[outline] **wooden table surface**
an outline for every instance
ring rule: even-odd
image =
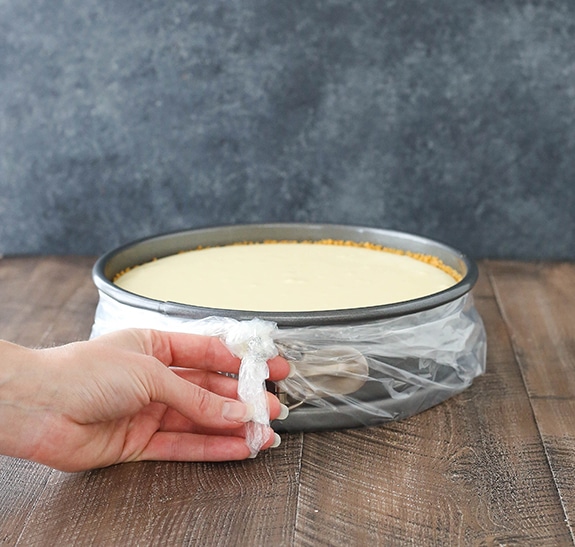
[[[482,261],[474,297],[488,334],[487,372],[463,393],[412,418],[375,427],[343,431],[283,435],[282,446],[246,462],[211,464],[149,462],[128,464],[77,474],[67,474],[33,463],[0,456],[0,545],[287,545],[418,545],[574,545],[575,512],[575,264]],[[98,296],[91,280],[92,257],[18,257],[0,259],[0,338],[31,346],[49,346],[88,337]]]

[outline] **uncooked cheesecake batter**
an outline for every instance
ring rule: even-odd
[[[115,281],[117,285],[133,293],[161,301],[171,301],[191,305],[226,309],[279,312],[345,309],[380,305],[405,301],[439,292],[455,284],[457,274],[426,261],[400,252],[391,252],[355,244],[326,244],[307,242],[272,242],[229,245],[183,252],[135,267],[120,275]]]

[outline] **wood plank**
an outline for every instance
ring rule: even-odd
[[[231,544],[246,545],[291,545],[298,497],[298,462],[301,451],[301,436],[293,435],[280,448],[259,455],[256,459],[235,463],[205,464],[157,462],[126,464],[82,474],[55,473],[40,499],[20,538],[21,545],[197,545],[226,546]]]
[[[19,537],[27,519],[32,512],[48,481],[52,470],[38,464],[17,459],[0,456],[0,544],[4,546],[16,545]]]
[[[551,469],[562,501],[567,518],[567,522],[573,536],[575,517],[575,399],[560,400],[551,398],[533,400],[534,411],[543,440]]]
[[[297,545],[399,544],[432,545],[470,544],[573,545],[572,528],[575,485],[573,469],[575,404],[572,377],[573,337],[567,327],[573,324],[573,281],[572,266],[486,262],[473,295],[488,329],[488,370],[467,392],[410,419],[381,426],[347,431],[284,435],[282,447],[247,462],[216,464],[156,463],[128,464],[81,474],[65,474],[23,461],[0,457],[0,543],[7,545],[84,544],[142,544],[255,545],[264,544]],[[97,296],[90,274],[93,259],[78,257],[21,257],[0,260],[0,337],[33,346],[63,343],[88,336]],[[494,282],[505,322],[495,299],[490,282]],[[551,370],[541,371],[541,361]],[[529,299],[529,314],[523,304]]]
[[[508,262],[494,262],[488,264],[489,274],[494,285],[499,303],[510,331],[517,357],[532,404],[535,417],[548,455],[549,461],[566,514],[571,533],[575,537],[575,320],[575,264],[562,263],[550,264],[519,264]]]
[[[35,347],[59,344],[85,338],[89,335],[97,298],[97,292],[91,279],[91,268],[95,259],[88,257],[17,257],[0,259],[0,337],[26,346]]]
[[[85,337],[94,305],[94,291],[89,274],[93,258],[63,258],[15,257],[0,259],[0,338],[35,347],[45,344],[62,343]],[[0,456],[0,543],[7,545],[15,544],[23,528],[54,471],[38,464]],[[77,302],[80,294],[81,305]]]
[[[296,529],[296,545],[406,545],[462,545],[533,544],[572,545],[572,538],[564,521],[565,517],[506,329],[493,295],[489,298],[484,278],[476,302],[487,328],[489,344],[487,372],[467,391],[423,413],[406,420],[378,427],[347,431],[306,434],[302,461],[300,499]]]
[[[554,264],[520,264],[512,262],[492,262],[487,264],[489,272],[502,312],[507,323],[529,393],[533,397],[575,398],[575,304],[575,264],[560,263]]]

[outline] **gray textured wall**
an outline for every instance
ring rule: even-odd
[[[267,221],[337,222],[400,229],[440,239],[476,257],[575,258],[575,0],[331,0],[162,1],[106,0],[0,0],[0,253],[99,253],[133,239],[176,229],[222,224]]]

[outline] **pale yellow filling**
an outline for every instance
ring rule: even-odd
[[[156,260],[131,269],[118,277],[114,283],[131,292],[154,299],[207,307],[240,310],[282,312],[345,309],[380,305],[410,300],[439,292],[455,284],[457,280],[444,269],[408,255],[358,246],[309,243],[279,242],[275,243],[222,246],[185,252]]]

